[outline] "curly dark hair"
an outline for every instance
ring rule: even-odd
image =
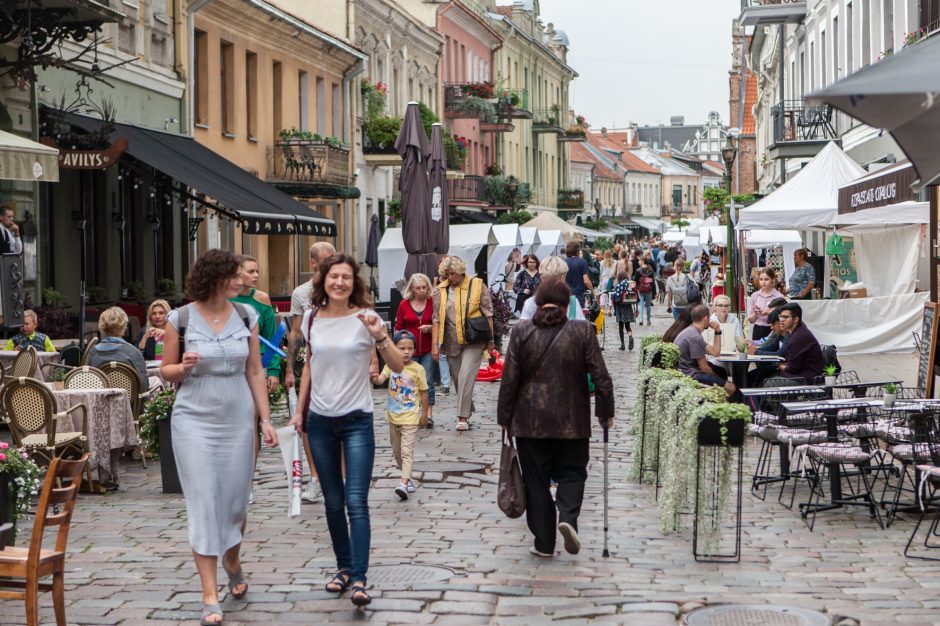
[[[193,301],[201,301],[209,299],[228,280],[239,273],[240,267],[238,257],[231,252],[218,249],[211,249],[199,256],[186,278],[185,289],[187,298]]]
[[[370,308],[374,305],[371,295],[360,274],[360,266],[354,258],[342,253],[337,253],[327,258],[319,264],[319,270],[316,276],[311,293],[311,304],[318,307],[327,306],[329,298],[325,290],[325,281],[332,267],[339,264],[346,264],[352,269],[353,279],[353,287],[349,300],[349,308]]]

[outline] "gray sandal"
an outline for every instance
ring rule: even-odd
[[[237,572],[233,572],[228,569],[223,560],[223,568],[229,579],[227,584],[229,591],[233,598],[240,599],[246,595],[248,591],[248,585],[241,566]],[[245,589],[240,594],[236,594],[234,590],[236,586],[240,585],[245,584]]]
[[[223,612],[218,604],[204,604],[201,615],[200,626],[217,626],[223,623],[224,619],[224,615]],[[222,619],[215,621],[208,621],[208,618],[214,615],[219,615]]]

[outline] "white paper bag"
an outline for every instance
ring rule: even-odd
[[[298,399],[297,393],[295,387],[291,387],[288,392],[288,401],[289,417],[293,418],[297,407]]]
[[[277,430],[278,439],[287,479],[288,491],[288,517],[292,518],[300,515],[303,471],[302,462],[301,440],[293,426],[287,426]]]

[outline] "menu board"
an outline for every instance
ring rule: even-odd
[[[917,386],[924,389],[926,397],[932,397],[935,362],[937,354],[937,332],[938,328],[937,305],[931,302],[927,302],[924,309],[921,333],[921,349],[918,361]]]

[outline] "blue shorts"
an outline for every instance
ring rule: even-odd
[[[726,380],[714,375],[701,372],[696,373],[691,375],[691,378],[704,385],[725,387],[724,386],[728,381]]]

